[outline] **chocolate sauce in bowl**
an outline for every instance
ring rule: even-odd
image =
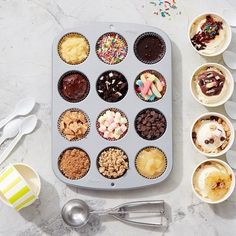
[[[207,96],[215,96],[220,94],[224,85],[225,79],[224,75],[212,70],[208,70],[200,74],[197,79],[198,84],[203,94],[204,94]]]
[[[219,35],[221,29],[223,29],[223,25],[222,27],[223,22],[214,20],[214,18],[210,15],[208,15],[207,14],[205,23],[201,26],[201,30],[194,35],[191,39],[191,41],[194,47],[198,50],[202,50],[206,48],[207,44],[208,43],[212,40],[214,40],[217,35]]]

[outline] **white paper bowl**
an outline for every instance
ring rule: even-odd
[[[228,199],[233,192],[235,187],[235,176],[233,171],[231,167],[225,162],[221,160],[217,159],[209,159],[204,161],[203,161],[197,165],[192,174],[191,181],[191,183],[192,189],[196,196],[202,201],[206,203],[213,204],[218,204]],[[232,180],[230,188],[227,194],[221,199],[217,201],[212,201],[209,199],[203,197],[195,190],[193,182],[194,176],[196,172],[199,167],[200,166],[204,163],[209,161],[213,162],[217,162],[223,165],[225,165],[224,166],[232,176]]]
[[[234,89],[234,80],[232,75],[230,71],[225,67],[224,66],[217,63],[206,63],[200,66],[193,72],[190,83],[190,87],[192,95],[195,99],[198,102],[202,105],[206,106],[207,107],[216,107],[222,105],[229,100],[233,93]],[[197,97],[196,87],[194,83],[194,78],[197,73],[201,70],[208,67],[214,67],[220,70],[224,74],[225,78],[228,83],[227,93],[226,94],[222,99],[222,100],[217,102],[211,103],[204,103],[204,102],[199,100],[198,95]]]
[[[226,153],[231,147],[234,141],[235,135],[234,127],[233,126],[229,119],[225,116],[219,113],[213,112],[208,112],[203,114],[197,118],[196,119],[193,123],[191,129],[190,135],[191,141],[194,147],[197,151],[203,155],[207,156],[208,157],[218,157]],[[209,117],[210,116],[216,116],[220,118],[226,122],[230,129],[231,133],[230,139],[228,144],[225,149],[218,153],[206,153],[198,149],[198,148],[195,144],[192,138],[192,134],[195,123],[199,120]]]
[[[207,13],[203,13],[194,18],[190,24],[188,30],[188,36],[187,34],[190,43],[193,49],[199,54],[203,56],[210,57],[216,56],[222,54],[228,47],[231,41],[232,37],[232,33],[231,28],[227,22],[223,17],[216,13],[212,12],[205,12]],[[212,15],[217,17],[221,19],[221,20],[226,27],[227,35],[224,45],[221,49],[216,52],[210,54],[204,53],[204,50],[197,50],[193,45],[191,41],[191,32],[192,26],[197,20],[206,16],[207,15]]]

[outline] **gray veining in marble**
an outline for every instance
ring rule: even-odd
[[[171,235],[178,236],[205,235],[210,236],[235,235],[236,229],[236,196],[235,192],[229,200],[221,204],[213,206],[200,202],[192,193],[190,182],[191,174],[196,164],[205,159],[192,148],[189,138],[189,129],[195,117],[207,111],[192,98],[189,88],[189,80],[194,69],[201,64],[210,60],[202,57],[194,52],[188,42],[186,34],[188,24],[193,17],[204,11],[214,11],[220,13],[226,8],[236,8],[235,0],[201,0],[197,1],[187,0],[177,0],[178,9],[172,12],[172,17],[163,18],[154,14],[155,8],[149,1],[141,0],[96,0],[0,0],[0,106],[0,119],[7,115],[12,109],[17,100],[27,95],[34,96],[38,103],[34,111],[38,115],[40,122],[35,132],[29,136],[24,137],[6,162],[24,162],[35,168],[41,176],[42,182],[42,190],[39,201],[18,213],[12,209],[0,203],[0,236],[7,236],[23,235],[27,236],[36,235],[74,235],[89,236],[93,235],[114,236],[127,235],[131,236],[156,235]],[[95,21],[131,22],[159,27],[169,35],[173,43],[173,77],[174,161],[174,168],[168,179],[159,185],[149,188],[131,191],[111,192],[82,190],[66,186],[55,177],[51,169],[51,137],[50,133],[51,105],[51,47],[54,37],[64,28],[76,27],[78,24],[95,22]],[[168,229],[164,231],[134,227],[120,223],[109,218],[100,219],[96,217],[82,230],[76,230],[64,225],[60,217],[60,210],[64,203],[73,198],[79,198],[89,201],[90,206],[96,209],[111,207],[126,201],[149,199],[163,199],[167,202],[170,225]],[[236,31],[234,30],[232,43],[230,48],[236,52]],[[222,63],[222,56],[211,59],[212,61]],[[213,109],[224,112],[223,108]],[[232,99],[236,99],[235,93]]]

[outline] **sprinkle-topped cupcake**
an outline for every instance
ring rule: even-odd
[[[124,60],[127,54],[128,50],[128,46],[126,41],[120,34],[111,32],[103,35],[99,38],[96,44],[96,52],[100,60],[101,60],[105,63],[110,64],[115,64],[119,63]]]

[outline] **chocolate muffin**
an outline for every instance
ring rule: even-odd
[[[61,96],[66,100],[70,102],[79,102],[86,98],[86,97],[88,94],[90,89],[90,85],[88,79],[83,73],[76,71],[71,71],[64,74],[59,81],[58,86],[58,90]]]
[[[136,40],[134,44],[134,52],[137,58],[142,62],[146,64],[152,64],[156,63],[161,60],[164,56],[166,51],[166,46],[164,41],[161,36],[153,32],[148,32],[140,35]]]
[[[139,112],[135,120],[135,128],[139,136],[147,140],[155,140],[161,137],[165,132],[167,124],[164,116],[159,110],[152,108],[148,108]]]
[[[128,83],[124,75],[121,73],[117,71],[107,71],[102,74],[99,77],[96,84],[96,87],[98,95],[105,101],[110,102],[117,102],[123,99],[127,93],[128,89]]]

